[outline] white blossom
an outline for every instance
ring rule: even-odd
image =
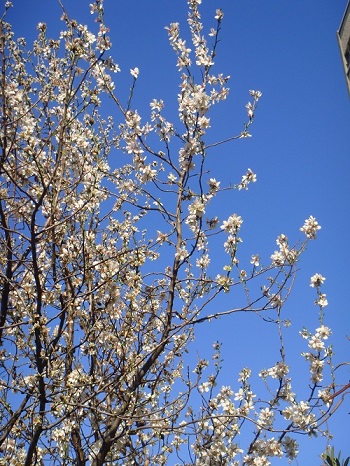
[[[135,67],[134,69],[130,69],[130,74],[136,79],[138,78],[139,72],[139,68]]]
[[[313,216],[310,216],[305,222],[303,226],[300,229],[306,236],[309,239],[315,239],[317,231],[321,229],[321,227]]]
[[[239,230],[243,222],[242,218],[236,214],[232,214],[227,220],[223,221],[223,224],[221,225],[221,229],[231,234],[236,234]]]
[[[311,287],[315,287],[317,288],[321,286],[324,282],[327,279],[321,275],[322,274],[317,273],[311,277],[310,284]]]

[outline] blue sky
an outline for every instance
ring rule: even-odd
[[[257,173],[258,181],[246,192],[231,192],[217,208],[219,216],[236,212],[245,219],[242,234],[247,254],[258,252],[267,259],[275,248],[275,238],[283,232],[296,241],[300,236],[298,230],[309,215],[315,215],[322,227],[318,240],[311,244],[300,264],[300,271],[294,291],[286,310],[293,323],[289,336],[289,348],[294,354],[292,361],[297,372],[305,370],[298,353],[303,350],[298,333],[304,324],[312,329],[317,325],[313,291],[309,286],[309,277],[317,272],[327,277],[324,289],[329,301],[326,322],[332,329],[336,364],[349,359],[350,312],[348,302],[350,251],[349,245],[350,155],[349,133],[350,119],[350,104],[336,38],[336,33],[346,6],[346,0],[296,0],[292,2],[265,0],[203,0],[202,11],[206,30],[213,26],[215,9],[221,7],[225,14],[216,63],[216,71],[231,75],[229,100],[218,106],[212,115],[212,128],[206,140],[213,142],[239,133],[246,118],[245,105],[249,99],[248,89],[260,89],[263,93],[252,129],[253,138],[230,143],[211,151],[213,176],[225,183],[238,183],[248,167]],[[179,81],[175,56],[169,45],[164,27],[171,22],[179,22],[186,36],[186,0],[137,0],[129,1],[105,0],[106,20],[113,43],[111,54],[122,69],[122,74],[116,77],[116,85],[124,95],[131,83],[129,69],[137,66],[140,70],[134,104],[147,119],[150,101],[154,98],[163,98],[169,116],[176,118],[176,99]],[[197,345],[201,351],[215,339],[222,341],[224,362],[223,383],[235,383],[237,371],[249,363],[259,369],[273,365],[278,358],[263,332],[268,332],[258,319],[245,316],[236,319],[215,322],[210,329],[210,336],[200,332]],[[58,19],[60,10],[56,1],[32,0],[13,0],[14,6],[7,17],[13,22],[16,35],[32,37],[38,21],[48,22],[50,36],[55,36],[62,26]],[[350,402],[348,397],[330,422],[335,448],[350,456],[348,433]],[[299,465],[320,464],[316,457],[322,450],[322,444],[306,441],[299,458]],[[68,12],[80,22],[90,22],[88,0],[66,1]],[[339,383],[347,383],[350,378],[349,367],[339,371]]]

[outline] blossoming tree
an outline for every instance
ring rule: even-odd
[[[277,237],[277,249],[265,267],[255,253],[248,264],[240,258],[242,217],[233,211],[227,219],[210,215],[211,205],[222,191],[230,189],[246,190],[257,178],[249,168],[237,185],[227,188],[207,172],[212,147],[249,136],[261,91],[250,91],[246,123],[236,136],[228,135],[227,140],[208,144],[206,136],[211,126],[210,108],[227,98],[229,77],[213,72],[223,14],[222,10],[215,10],[215,27],[205,36],[199,10],[200,0],[189,0],[188,24],[192,42],[192,51],[181,37],[177,22],[167,27],[170,43],[176,54],[180,80],[177,122],[171,122],[164,116],[162,100],[153,100],[145,121],[133,106],[133,93],[139,70],[131,70],[133,85],[125,106],[114,87],[113,74],[121,70],[108,54],[111,45],[104,21],[103,0],[96,0],[90,7],[99,29],[95,32],[71,18],[61,3],[64,29],[56,40],[49,37],[46,24],[38,23],[38,38],[29,50],[24,38],[15,38],[5,14],[12,4],[7,1],[1,21],[1,74],[0,249],[1,312],[0,317],[0,411],[1,415],[0,465],[192,465],[268,465],[273,457],[296,458],[298,451],[296,434],[318,434],[333,408],[332,370],[323,383],[324,368],[332,353],[326,343],[331,331],[323,322],[327,299],[321,288],[325,278],[317,273],[310,280],[316,291],[320,318],[315,331],[302,330],[308,348],[302,357],[310,367],[309,394],[305,399],[295,394],[283,342],[284,328],[288,326],[282,309],[291,291],[301,254],[321,227],[311,215],[300,229],[304,239],[292,247],[284,234]],[[191,366],[187,355],[199,325],[209,325],[212,318],[234,319],[237,312],[254,312],[275,325],[280,339],[279,362],[259,373],[267,392],[256,394],[251,383],[251,370],[243,362],[236,387],[219,386],[220,344],[214,342],[212,362],[201,358]],[[240,288],[246,300],[230,308],[220,308],[220,295]],[[221,241],[224,267],[218,265],[209,251]],[[114,119],[103,110],[107,98],[115,105]],[[246,447],[239,438],[244,428],[253,433]]]

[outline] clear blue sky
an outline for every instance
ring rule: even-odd
[[[304,324],[312,330],[316,324],[316,309],[313,305],[314,295],[309,285],[309,277],[317,272],[327,277],[324,289],[328,296],[327,323],[332,329],[336,363],[349,360],[350,311],[348,302],[350,251],[349,245],[350,155],[350,101],[347,91],[336,38],[336,33],[346,6],[346,0],[307,0],[281,1],[271,0],[203,0],[202,11],[207,31],[212,26],[215,8],[221,7],[225,14],[215,71],[231,75],[229,99],[217,108],[212,117],[212,128],[206,140],[213,142],[239,133],[246,118],[245,105],[249,98],[248,89],[260,89],[263,93],[252,129],[253,138],[228,144],[211,152],[213,175],[224,184],[238,182],[249,166],[258,175],[258,182],[247,192],[232,192],[219,207],[219,216],[236,212],[244,218],[243,239],[247,254],[258,252],[267,259],[275,248],[275,238],[283,232],[296,241],[299,236],[298,229],[310,214],[317,218],[322,227],[317,241],[311,244],[300,265],[301,269],[293,294],[286,311],[293,323],[289,334],[294,370],[302,372],[306,366],[298,355],[304,349],[297,333]],[[136,66],[140,69],[135,104],[147,119],[150,101],[154,98],[163,98],[169,115],[175,114],[179,80],[175,65],[176,59],[169,45],[164,25],[179,21],[186,36],[186,0],[139,0],[127,1],[105,0],[106,22],[110,27],[113,46],[111,53],[124,72],[114,80],[124,94],[132,82],[128,70]],[[197,343],[201,351],[214,339],[222,340],[224,361],[223,384],[234,383],[241,368],[250,364],[257,369],[271,366],[279,359],[263,332],[267,331],[258,319],[242,317],[213,323],[209,335],[200,334]],[[43,21],[49,24],[48,36],[55,36],[62,26],[58,20],[60,9],[54,0],[13,0],[14,7],[9,14],[17,35],[33,37],[36,22]],[[350,402],[349,396],[330,422],[335,448],[350,456],[348,439]],[[306,440],[297,464],[304,466],[321,464],[317,456],[322,450],[322,445]],[[84,23],[91,21],[87,0],[72,0],[65,2],[71,16]],[[339,383],[347,383],[350,378],[350,369],[339,371]]]

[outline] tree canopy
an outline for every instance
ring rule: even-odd
[[[50,38],[47,24],[38,23],[38,37],[30,48],[25,39],[15,37],[5,15],[12,2],[6,2],[1,22],[1,75],[0,248],[1,313],[0,318],[0,410],[1,416],[0,465],[189,465],[269,465],[273,457],[297,458],[298,451],[297,434],[328,435],[325,422],[336,408],[332,350],[327,341],[332,332],[324,320],[327,298],[322,289],[325,277],[316,272],[309,283],[315,290],[315,329],[300,331],[307,344],[302,358],[310,367],[310,379],[305,380],[307,398],[295,394],[283,337],[290,323],[283,315],[284,305],[291,291],[302,255],[321,227],[311,214],[300,228],[300,241],[291,245],[286,235],[280,234],[266,266],[257,253],[247,260],[240,257],[243,218],[234,209],[228,218],[219,218],[215,204],[223,192],[245,191],[257,178],[249,167],[236,185],[224,186],[209,173],[208,162],[213,148],[238,139],[249,138],[261,92],[250,89],[246,120],[236,134],[221,141],[208,142],[206,137],[212,124],[210,109],[227,98],[229,77],[214,70],[224,12],[217,8],[209,35],[204,34],[200,11],[201,0],[189,0],[188,25],[191,43],[183,39],[178,22],[166,27],[179,72],[178,119],[170,122],[164,114],[164,101],[152,99],[148,116],[141,116],[132,101],[140,70],[130,69],[131,85],[129,96],[120,96],[113,80],[120,67],[109,54],[111,45],[101,0],[89,5],[96,20],[96,31],[71,18],[61,2],[63,30],[58,38]],[[221,368],[220,343],[213,334],[212,359],[187,357],[198,328],[216,319],[234,319],[236,313],[254,313],[261,316],[261,325],[273,324],[279,337],[278,362],[257,374],[264,383],[266,392],[256,393],[251,383],[251,370],[243,364],[235,387],[217,384]],[[230,292],[234,306],[224,308],[219,296]],[[239,439],[246,428],[252,435],[244,446]],[[218,244],[222,246],[220,258],[210,252]],[[104,106],[114,104],[113,116]]]

